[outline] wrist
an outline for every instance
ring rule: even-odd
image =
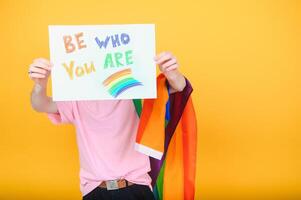
[[[47,84],[39,83],[35,83],[33,91],[35,92],[33,93],[38,93],[45,92],[47,88]]]
[[[168,74],[168,76],[165,75],[167,80],[169,83],[169,84],[174,91],[179,91],[179,92],[183,90],[184,89],[186,85],[186,81],[184,76],[178,71],[174,71],[172,74]]]
[[[177,82],[182,78],[182,74],[177,70],[176,71],[168,72],[165,74],[165,76],[169,82]]]

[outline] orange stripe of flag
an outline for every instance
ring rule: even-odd
[[[184,199],[194,199],[195,189],[195,180],[196,164],[197,142],[197,125],[196,116],[191,97],[189,97],[182,116],[181,123],[183,131],[183,151],[184,157],[183,155],[184,167]]]

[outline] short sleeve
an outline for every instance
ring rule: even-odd
[[[47,113],[47,115],[50,120],[53,124],[64,124],[73,123],[74,119],[74,115],[73,102],[71,101],[57,101],[56,103],[55,101],[57,108],[58,112],[56,113]]]

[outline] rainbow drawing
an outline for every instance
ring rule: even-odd
[[[143,85],[143,84],[132,77],[132,72],[130,68],[129,68],[116,72],[115,73],[111,75],[103,81],[103,85],[107,88],[109,93],[114,97],[116,98],[119,95],[125,91],[133,87]]]

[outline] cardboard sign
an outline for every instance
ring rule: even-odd
[[[51,73],[52,79],[52,96],[54,101],[85,100],[110,99],[119,99],[156,98],[156,65],[154,60],[155,52],[155,26],[151,24],[131,25],[99,25],[59,26],[53,25],[49,26],[50,59],[54,66]]]

